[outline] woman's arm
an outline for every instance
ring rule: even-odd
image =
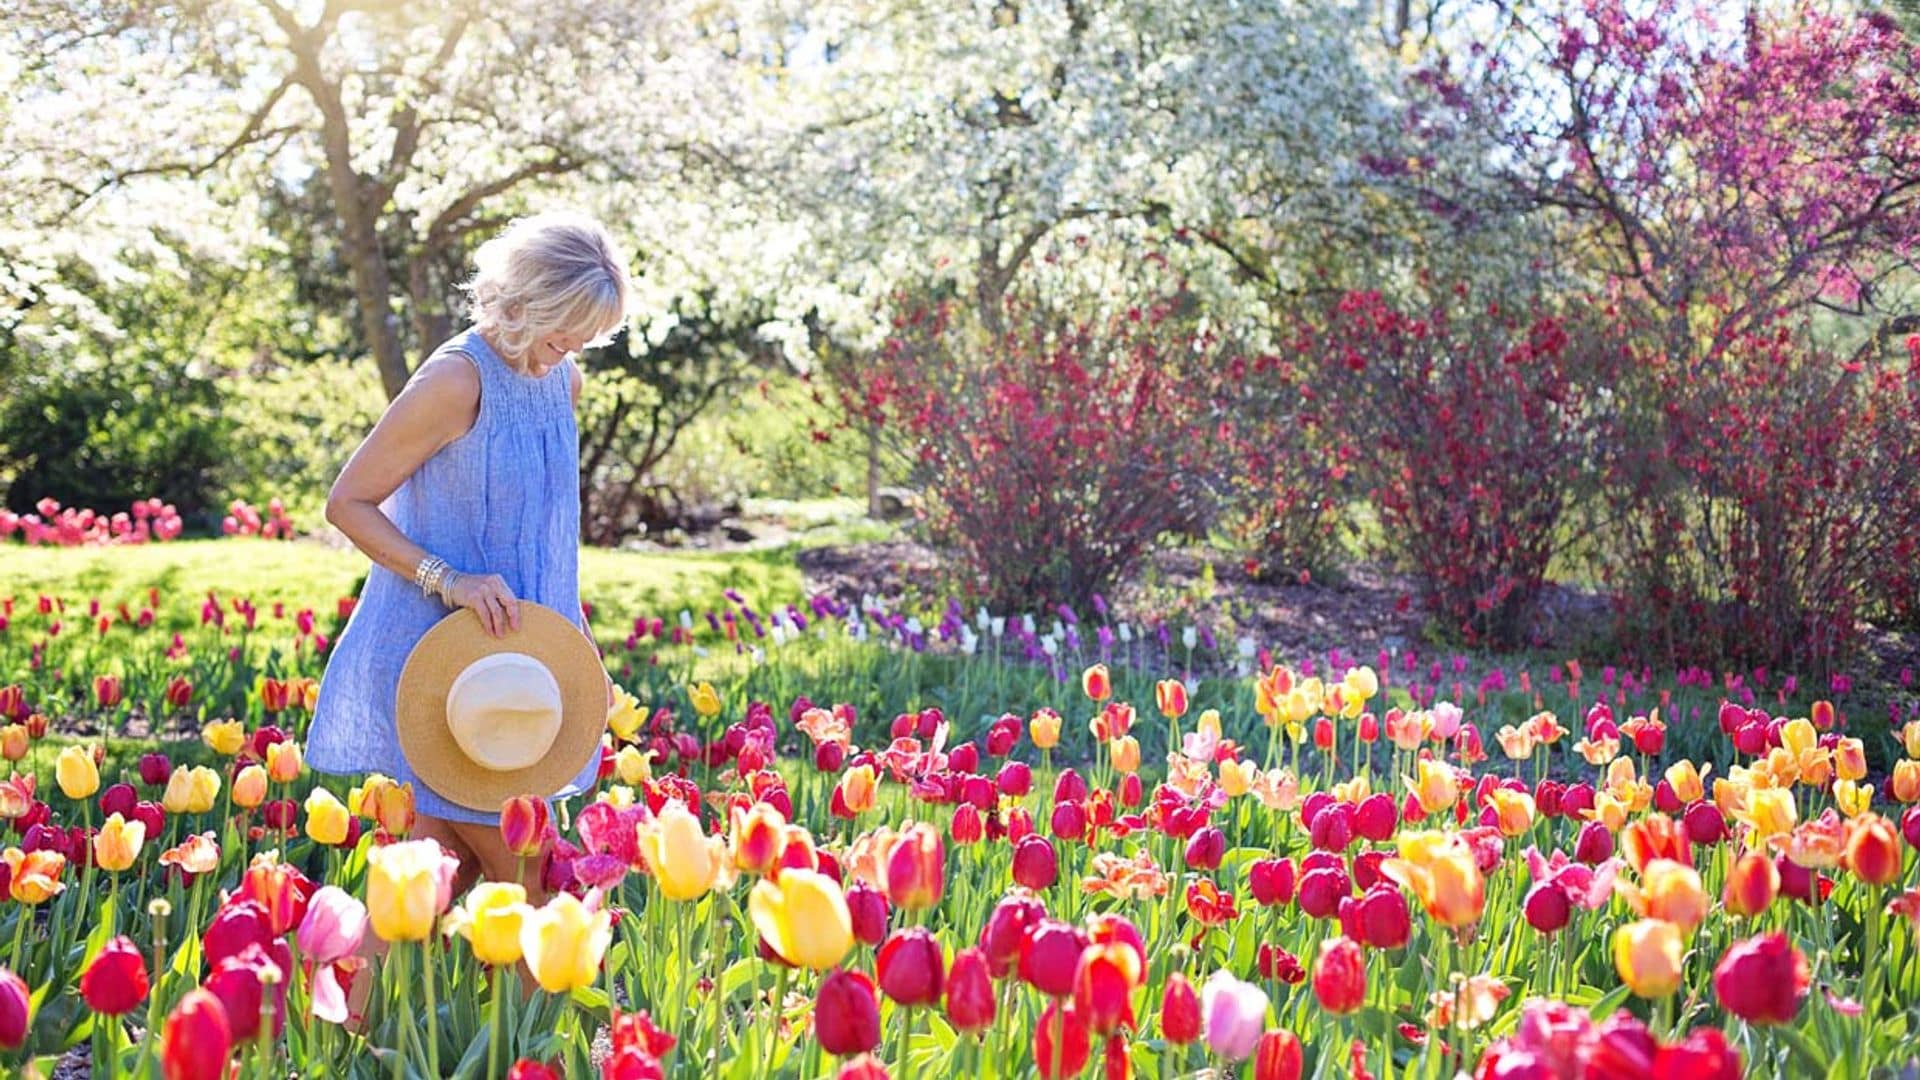
[[[430,361],[415,374],[346,464],[330,490],[324,515],[373,561],[410,582],[418,565],[430,554],[402,533],[379,506],[432,455],[470,429],[478,414],[481,382],[471,363],[451,355]],[[518,605],[503,580],[494,575],[463,573],[455,584],[452,596],[457,606],[474,608],[489,632],[498,637],[509,626],[518,629]]]

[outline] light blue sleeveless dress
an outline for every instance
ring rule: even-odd
[[[482,389],[473,428],[424,462],[381,507],[402,533],[461,573],[498,573],[518,598],[536,601],[574,619],[585,630],[576,569],[580,539],[578,434],[570,393],[570,359],[537,378],[515,372],[471,327],[440,346],[433,355],[462,354],[478,371]],[[479,823],[497,822],[500,814],[468,809],[439,796],[410,772],[398,741],[393,708],[401,670],[413,645],[451,609],[376,563],[324,670],[304,760],[318,771],[335,774],[381,773],[414,786],[417,813],[443,819]],[[555,798],[591,789],[597,777],[597,754]]]

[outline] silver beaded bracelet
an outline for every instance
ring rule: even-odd
[[[414,582],[424,595],[437,596],[446,606],[452,606],[449,590],[452,583],[458,576],[442,558],[428,554],[416,567]]]

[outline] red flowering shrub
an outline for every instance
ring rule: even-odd
[[[1620,595],[1624,640],[1657,657],[1679,663],[1740,660],[1819,672],[1844,659],[1858,640],[1857,619],[1875,609],[1897,612],[1912,602],[1914,560],[1920,535],[1920,470],[1914,469],[1914,446],[1920,446],[1920,342],[1891,357],[1842,357],[1783,325],[1736,337],[1709,367],[1691,368],[1652,354],[1638,363],[1630,394],[1660,403],[1659,415],[1618,425],[1619,459],[1612,486],[1618,508],[1609,574]]]
[[[1469,640],[1504,645],[1521,643],[1552,559],[1567,539],[1559,525],[1590,473],[1612,350],[1584,315],[1565,316],[1536,308],[1509,308],[1474,298],[1462,287],[1422,310],[1401,310],[1372,292],[1345,295],[1319,326],[1304,328],[1292,348],[1305,375],[1300,423],[1330,442],[1343,460],[1350,461],[1380,525],[1377,544],[1412,567],[1420,577],[1425,602],[1438,618]]]
[[[1004,305],[1005,332],[995,340],[973,325],[952,302],[903,303],[886,344],[854,381],[859,410],[911,458],[931,497],[926,513],[935,540],[963,554],[983,599],[1011,610],[1028,610],[1045,601],[1078,601],[1121,580],[1163,533],[1201,529],[1217,511],[1223,489],[1221,436],[1230,421],[1215,395],[1227,363],[1220,343],[1186,329],[1175,315],[1186,300],[1179,294],[1134,307],[1102,326],[1082,324],[1067,307],[1019,294]]]

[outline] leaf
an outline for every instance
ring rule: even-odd
[[[1807,1037],[1805,1033],[1794,1026],[1783,1025],[1775,1028],[1780,1038],[1787,1043],[1794,1056],[1799,1058],[1811,1074],[1825,1074],[1830,1066],[1825,1056]]]
[[[1620,1008],[1631,992],[1631,988],[1623,983],[1601,997],[1589,1007],[1589,1013],[1596,1019],[1603,1019],[1611,1015]]]

